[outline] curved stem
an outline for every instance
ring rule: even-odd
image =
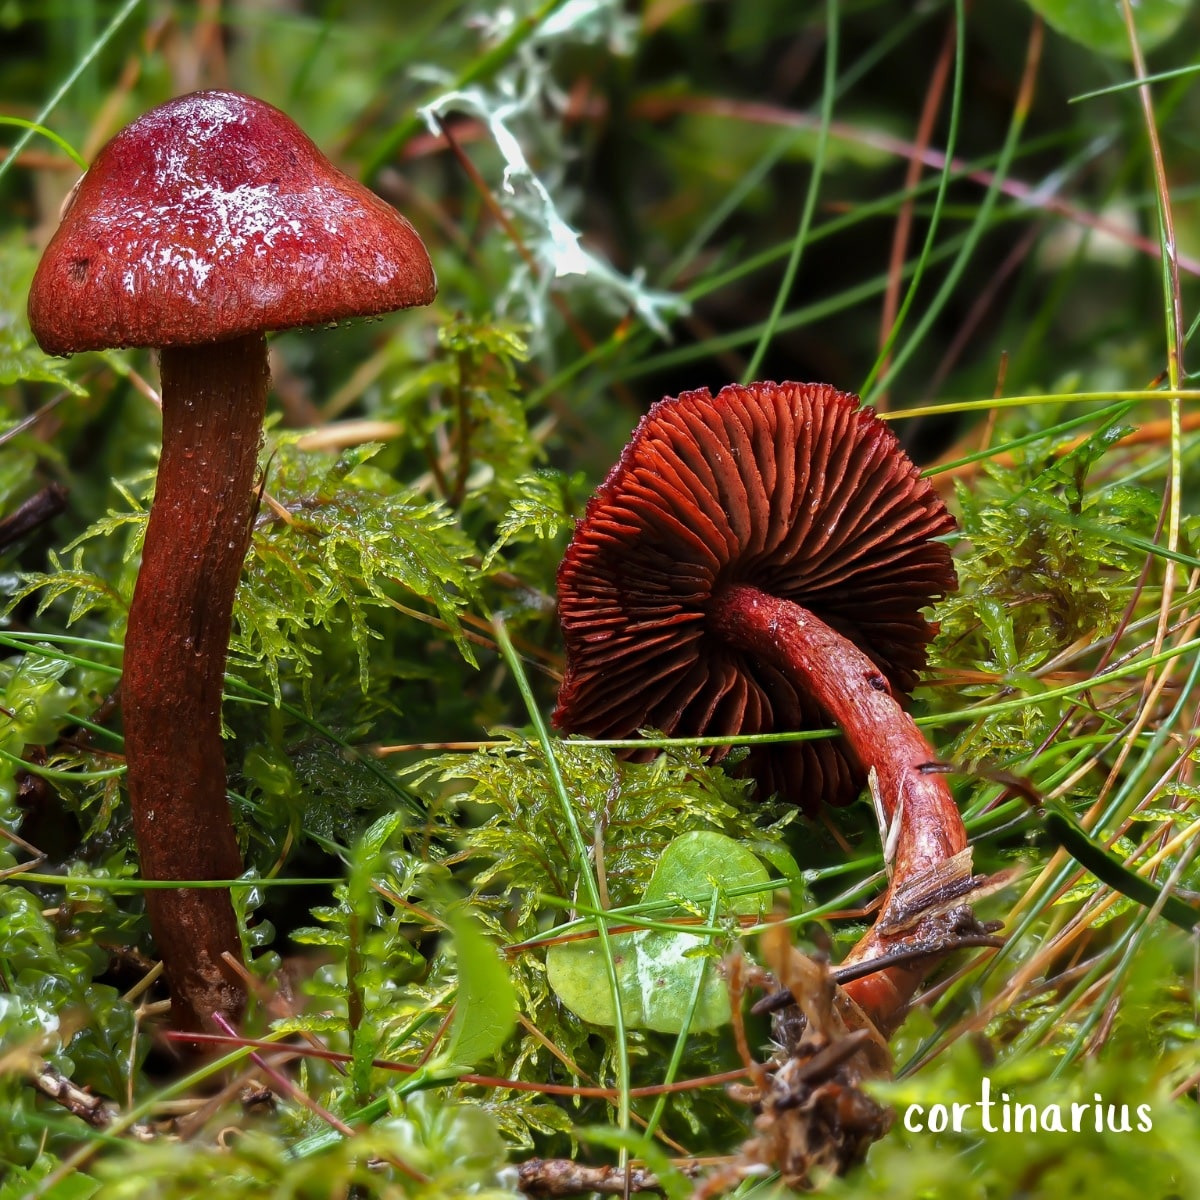
[[[254,485],[269,376],[264,337],[255,335],[216,345],[162,351],[163,448],[139,574],[129,615],[122,689],[129,791],[143,877],[156,880],[237,878],[243,867],[229,808],[221,730],[221,696],[233,608],[255,504]],[[238,929],[227,889],[166,889],[147,892],[147,908],[171,993],[175,1024],[189,1030],[203,1029],[215,1012],[236,1020],[245,1001],[242,985],[221,961],[223,952],[241,958]]]
[[[927,936],[904,893],[915,883],[930,876],[965,849],[967,838],[961,816],[943,776],[919,769],[937,757],[909,715],[897,703],[884,676],[863,652],[804,607],[745,585],[735,585],[726,590],[713,607],[712,628],[733,644],[782,668],[802,690],[813,696],[839,727],[864,773],[874,770],[874,787],[883,815],[893,874],[875,925],[851,951],[846,964],[877,958]],[[893,966],[845,985],[845,990],[883,1030],[895,1026],[932,964],[928,962],[917,965]]]

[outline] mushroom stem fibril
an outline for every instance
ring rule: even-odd
[[[265,337],[257,333],[213,346],[169,348],[161,351],[162,453],[127,629],[122,696],[130,800],[142,871],[151,880],[234,879],[242,872],[242,859],[229,812],[221,721],[221,699],[233,608],[256,502],[254,485],[269,381]],[[242,984],[221,959],[225,953],[241,958],[237,924],[227,890],[211,889],[150,889],[145,900],[172,997],[188,999],[182,1023],[192,1025],[191,1014],[237,1014],[243,1002]]]
[[[912,930],[888,935],[894,905],[904,886],[956,857],[966,846],[966,830],[943,775],[920,769],[937,757],[909,714],[900,707],[879,668],[857,647],[802,606],[741,584],[729,587],[714,603],[711,629],[753,655],[776,662],[820,703],[842,732],[856,760],[871,773],[871,785],[882,810],[886,852],[893,877],[874,927],[856,946],[843,965],[879,958],[905,943]],[[846,991],[881,1029],[890,1029],[903,1012],[925,976],[927,966],[893,966],[843,985]]]
[[[851,396],[824,385],[760,383],[670,397],[651,408],[579,523],[559,573],[559,609],[568,658],[555,719],[560,729],[593,737],[628,738],[649,727],[677,737],[840,727],[844,736],[758,747],[746,761],[764,793],[778,792],[813,814],[825,803],[849,803],[871,782],[880,812],[892,877],[880,918],[851,955],[851,963],[943,946],[958,917],[932,911],[961,885],[928,890],[937,899],[924,907],[916,883],[964,867],[965,830],[943,778],[921,770],[935,755],[898,701],[917,681],[933,629],[921,611],[956,584],[950,553],[941,539],[954,522],[884,423]],[[922,964],[898,964],[846,988],[878,1025],[891,1028],[920,983],[933,956]]]
[[[413,228],[382,200],[334,168],[286,115],[266,103],[237,93],[204,91],[170,101],[133,122],[101,151],[71,200],[35,274],[29,298],[30,326],[43,349],[56,355],[118,346],[161,349],[164,445],[126,637],[122,690],[130,802],[143,875],[157,881],[222,880],[239,876],[243,868],[226,795],[220,707],[233,604],[256,502],[254,484],[268,382],[264,332],[374,315],[433,301],[437,286],[428,254]],[[167,888],[147,892],[152,928],[171,992],[173,1022],[182,1029],[203,1029],[215,1015],[236,1020],[244,1001],[243,986],[224,958],[241,959],[239,933],[227,889]]]

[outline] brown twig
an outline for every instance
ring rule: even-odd
[[[65,487],[57,483],[50,483],[23,501],[13,512],[0,519],[0,549],[8,547],[65,511],[68,493]]]
[[[541,1197],[561,1197],[594,1193],[605,1195],[619,1195],[648,1192],[660,1193],[664,1190],[655,1174],[645,1167],[611,1165],[593,1166],[581,1164],[569,1159],[542,1159],[538,1158],[518,1164],[518,1188],[528,1196]]]
[[[43,1063],[30,1072],[29,1082],[38,1091],[93,1128],[102,1131],[108,1130],[121,1115],[115,1103],[78,1086],[52,1066]],[[127,1132],[138,1141],[152,1141],[157,1135],[153,1127],[142,1121],[129,1126]]]

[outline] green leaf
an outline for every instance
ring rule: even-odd
[[[25,655],[0,667],[2,710],[0,717],[0,747],[19,756],[26,745],[51,743],[55,739],[75,697],[75,690],[62,681],[71,664],[41,651],[50,647],[34,647]]]
[[[491,1057],[503,1046],[516,1024],[517,1012],[516,993],[507,967],[491,941],[483,935],[476,921],[462,909],[456,909],[447,917],[455,937],[458,965],[458,991],[454,1015],[446,1042],[433,1071],[442,1067],[464,1069]]]
[[[508,510],[496,526],[497,538],[485,557],[483,569],[488,570],[499,553],[513,540],[549,540],[572,526],[572,518],[566,507],[566,482],[560,472],[541,470],[518,478],[515,485],[521,490],[512,500]]]
[[[686,1027],[698,1032],[724,1025],[730,1018],[727,989],[714,970],[705,971],[707,935],[643,930],[611,938],[620,998],[626,1026],[676,1034]],[[721,914],[758,917],[764,909],[763,892],[730,896],[731,891],[767,885],[769,876],[754,854],[730,838],[714,832],[698,831],[681,835],[666,848],[643,897],[647,903],[671,900],[682,906],[678,909],[707,917],[714,891],[722,894]],[[615,1011],[601,950],[594,940],[556,944],[547,952],[547,974],[551,987],[565,1005],[583,1019],[597,1025],[614,1025]],[[696,999],[697,982],[705,974]]]
[[[677,838],[666,848],[644,894],[644,902],[651,903],[663,900],[674,900],[707,908],[713,891],[731,892],[738,889],[766,884],[769,876],[755,855],[737,842],[722,834],[710,831],[692,831]],[[737,915],[761,915],[764,903],[760,894],[730,896],[726,913]]]
[[[48,357],[21,330],[8,327],[0,326],[0,386],[8,386],[21,382],[49,383],[65,389],[76,395],[86,395],[85,389],[67,375],[65,362]]]
[[[433,607],[466,660],[474,665],[474,654],[462,631],[460,617],[474,584],[469,562],[477,549],[458,528],[451,510],[404,490],[367,462],[381,447],[373,442],[347,452],[331,464],[326,456],[304,452],[285,440],[276,449],[269,486],[277,502],[292,514],[290,520],[263,519],[255,530],[237,600],[230,661],[262,667],[276,696],[282,695],[281,671],[308,683],[318,654],[316,629],[346,631],[358,661],[360,686],[365,695],[370,686],[371,643],[380,637],[370,618],[370,611],[412,605],[416,597]]]
[[[1126,59],[1130,58],[1130,44],[1124,21],[1120,0],[1026,0],[1030,7],[1060,33],[1100,53]],[[1139,44],[1143,51],[1149,51],[1172,35],[1192,7],[1191,0],[1135,0],[1133,8]]]
[[[40,591],[37,612],[40,616],[57,600],[69,594],[72,598],[72,605],[65,623],[69,627],[94,609],[108,609],[118,613],[125,610],[125,601],[118,591],[98,575],[85,568],[82,550],[76,549],[69,567],[64,565],[57,553],[51,550],[48,556],[53,572],[26,572],[19,576],[20,584],[13,592],[5,611],[5,617],[22,601]]]
[[[87,1200],[96,1193],[100,1186],[98,1181],[78,1169],[62,1175],[49,1187],[38,1187],[58,1164],[48,1155],[40,1157],[34,1168],[26,1169],[15,1166],[0,1187],[0,1200],[15,1200],[37,1194],[45,1200]]]

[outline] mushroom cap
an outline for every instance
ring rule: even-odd
[[[182,96],[148,112],[121,131],[103,148],[78,186],[35,274],[29,298],[30,325],[42,348],[53,355],[114,347],[195,345],[260,332],[366,316],[432,302],[437,284],[425,246],[411,225],[380,198],[335,168],[287,115],[261,100],[233,92],[209,91]]]
[[[912,692],[935,628],[920,611],[957,586],[948,546],[930,539],[954,529],[954,520],[885,424],[852,395],[822,384],[761,383],[684,393],[655,403],[585,512],[558,572],[559,611],[568,661],[553,722],[566,732],[625,740],[647,726],[680,737],[827,728],[828,716],[773,665],[734,647],[710,628],[709,618],[729,585],[747,585],[802,606],[859,647],[880,668],[897,697]],[[862,790],[863,773],[840,737],[756,748],[746,762],[765,795],[776,790],[813,813],[821,801],[848,804]]]

